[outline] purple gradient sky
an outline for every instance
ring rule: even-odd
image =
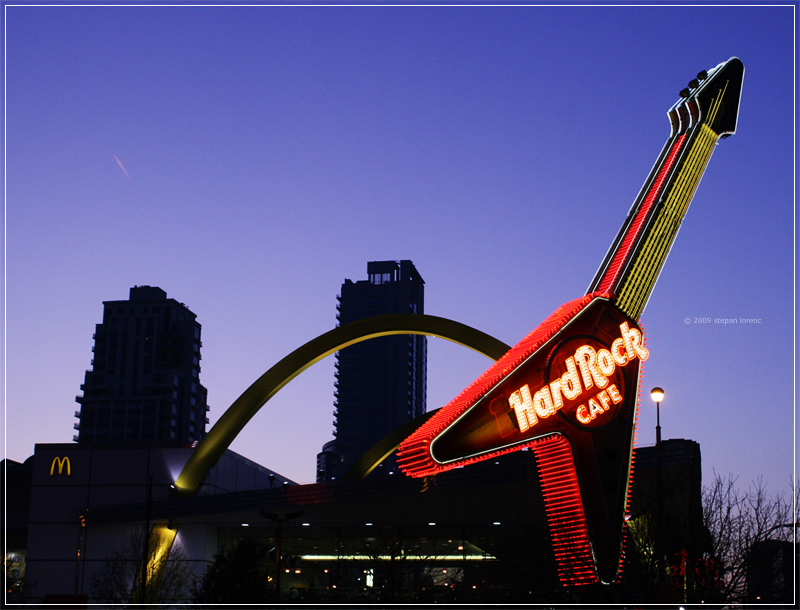
[[[194,310],[203,326],[202,383],[208,388],[211,423],[266,369],[300,345],[335,326],[335,297],[344,278],[364,279],[367,260],[412,259],[426,281],[426,312],[464,322],[513,345],[562,303],[583,294],[669,133],[666,111],[696,72],[738,55],[746,67],[738,133],[718,146],[643,316],[652,358],[645,365],[644,390],[658,384],[667,390],[660,414],[664,438],[691,438],[701,443],[705,482],[716,472],[737,474],[743,486],[762,474],[772,491],[789,488],[795,463],[794,348],[794,6],[764,7],[236,7],[228,6],[6,7],[6,265],[5,456],[22,462],[36,443],[70,442],[84,370],[90,367],[93,326],[102,319],[102,301],[126,299],[131,285],[157,285]],[[314,481],[315,455],[332,436],[333,358],[328,358],[294,380],[253,419],[231,448],[302,483]],[[484,357],[441,340],[429,339],[428,409],[444,405],[491,363]],[[648,396],[640,413],[639,444],[654,444],[655,409]],[[693,323],[701,318],[760,318],[759,324]]]

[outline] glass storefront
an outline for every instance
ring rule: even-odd
[[[24,590],[25,566],[26,554],[26,550],[8,550],[4,557],[4,565],[6,577],[6,592],[9,600],[14,599],[16,595],[21,597]]]
[[[223,528],[218,531],[220,549],[234,549],[243,544],[259,548],[260,564],[273,597],[277,578],[280,585],[280,599],[313,602],[397,602],[454,601],[476,599],[490,590],[494,596],[514,598],[530,590],[528,577],[524,582],[514,582],[514,573],[525,571],[525,557],[507,555],[506,548],[519,548],[520,534],[498,527],[488,533],[485,526],[472,531],[465,527],[387,527],[375,526],[329,528],[296,525],[292,526]],[[281,550],[279,562],[277,558],[278,545]]]

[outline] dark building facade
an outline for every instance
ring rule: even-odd
[[[137,286],[130,289],[129,301],[104,301],[103,322],[95,326],[92,369],[87,371],[81,388],[83,395],[75,398],[82,408],[74,414],[79,420],[74,427],[79,431],[72,439],[80,443],[193,442],[203,439],[207,422],[207,390],[200,384],[201,326],[196,320],[196,315],[183,304],[167,297],[167,292],[157,287]]]
[[[342,476],[375,443],[396,428],[426,411],[427,341],[422,335],[399,335],[372,339],[349,347],[336,354],[334,417],[334,441],[326,444],[318,458],[318,481],[331,480]],[[347,278],[342,286],[337,307],[337,321],[342,325],[367,317],[395,313],[424,313],[424,281],[410,260],[368,262],[368,279],[354,282]],[[389,472],[397,467],[393,457],[382,464],[382,471]]]
[[[48,606],[47,599],[101,603],[93,576],[101,575],[113,552],[125,552],[126,561],[141,562],[141,551],[126,544],[144,523],[176,531],[175,545],[183,554],[182,563],[200,577],[218,554],[248,540],[267,552],[281,542],[284,569],[280,583],[282,600],[289,603],[296,588],[302,601],[348,605],[356,603],[529,603],[593,607],[618,601],[592,586],[565,588],[558,584],[556,560],[544,507],[540,470],[533,452],[526,449],[427,478],[410,478],[397,471],[392,475],[300,485],[229,450],[204,477],[195,495],[171,497],[171,489],[194,449],[177,443],[77,444],[36,444],[34,455],[23,464],[5,463],[10,504],[6,556],[8,600]],[[642,574],[627,560],[618,594],[636,602]],[[248,600],[263,605],[274,602],[275,580],[270,579],[268,598]],[[651,500],[637,496],[647,489],[641,484],[632,499],[634,506],[643,506]],[[278,566],[269,558],[260,568],[273,575]],[[190,603],[189,591],[185,591],[180,603]],[[277,523],[268,514],[284,516],[285,520]]]
[[[195,449],[169,444],[84,445],[70,444],[36,444],[34,456],[27,461],[26,477],[16,483],[27,497],[26,544],[6,556],[7,568],[19,579],[20,594],[6,598],[32,606],[107,604],[96,584],[115,552],[128,564],[141,565],[141,546],[127,544],[145,523],[175,531],[174,548],[181,550],[180,563],[199,578],[214,561],[214,556],[247,541],[268,552],[281,543],[281,598],[283,602],[332,603],[349,606],[366,602],[505,601],[550,599],[555,571],[533,453],[524,451],[440,475],[435,484],[400,474],[300,485],[229,450],[204,478],[196,494],[178,498],[170,497],[171,486]],[[247,599],[251,605],[265,606],[275,602],[275,555],[268,557],[251,571],[267,580],[268,597]],[[192,593],[187,590],[169,605],[190,605]],[[280,523],[269,518],[269,513],[283,517]]]
[[[87,598],[98,604],[93,576],[102,574],[113,556],[138,565],[141,560],[141,545],[130,545],[131,537],[149,518],[131,517],[128,511],[166,501],[175,481],[195,448],[179,443],[74,444],[36,444],[34,455],[23,464],[7,463],[8,481],[15,510],[5,558],[8,601],[20,601],[33,607],[53,607],[47,602],[86,606]],[[260,490],[286,493],[285,488],[295,482],[228,449],[203,479],[192,501],[213,497],[224,503],[239,494]],[[231,546],[224,529],[233,524],[242,529],[248,527],[235,517],[221,528],[205,515],[193,523],[188,520],[180,522],[177,543],[184,552],[184,564],[200,577],[222,547]],[[174,505],[167,509],[167,522],[177,516]],[[126,585],[123,568],[114,573]],[[89,515],[100,515],[99,519],[91,523]]]
[[[656,446],[642,446],[635,449],[633,474],[634,478],[633,487],[635,491],[630,510],[632,515],[654,512],[659,493],[658,485],[663,498],[669,498],[668,502],[662,501],[666,521],[679,524],[683,531],[695,530],[702,525],[702,457],[699,443],[693,440],[683,439],[666,439],[661,444],[661,478],[659,482],[658,464],[659,460]]]
[[[797,579],[795,571],[800,563],[800,545],[796,542],[767,539],[755,542],[750,550],[747,565],[747,600],[753,604],[792,604],[795,600],[795,592],[794,588]]]
[[[634,454],[633,481],[628,524],[629,550],[626,554],[626,572],[630,595],[658,592],[659,599],[678,602],[699,603],[709,595],[710,584],[705,581],[702,557],[708,542],[703,523],[702,490],[702,460],[699,442],[687,439],[670,439],[662,441],[660,459],[657,446],[636,447]],[[644,601],[649,599],[632,597]]]

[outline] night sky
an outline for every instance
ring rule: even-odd
[[[737,55],[746,67],[737,134],[719,143],[643,316],[651,356],[645,365],[638,445],[655,443],[655,408],[648,391],[657,384],[667,392],[660,409],[663,438],[691,438],[701,444],[705,484],[716,473],[737,475],[743,488],[762,475],[771,492],[789,488],[793,477],[796,422],[794,400],[795,6],[511,7],[5,6],[5,456],[23,462],[38,443],[71,442],[84,370],[90,369],[93,326],[102,321],[103,300],[125,300],[132,285],[159,286],[196,313],[203,329],[201,382],[208,388],[212,425],[240,393],[283,356],[336,325],[336,296],[344,279],[365,279],[368,260],[411,259],[426,282],[426,313],[463,322],[514,345],[562,303],[583,295],[670,132],[666,112],[696,73]],[[230,448],[301,483],[314,481],[316,453],[332,438],[334,361],[331,357],[299,376],[261,410]],[[443,340],[428,339],[428,410],[443,406],[492,363],[483,356]]]

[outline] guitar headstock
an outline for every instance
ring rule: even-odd
[[[690,129],[700,123],[705,124],[723,138],[727,137],[735,133],[738,117],[739,105],[745,67],[737,57],[732,58],[707,71],[703,70],[680,93],[681,98],[668,112],[672,128],[672,135],[685,133]]]

